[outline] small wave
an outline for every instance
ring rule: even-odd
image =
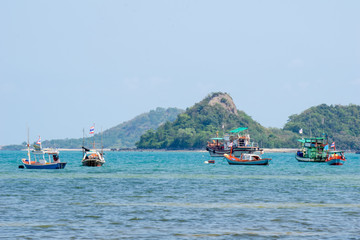
[[[360,208],[360,204],[343,204],[321,203],[281,203],[283,202],[275,203],[190,203],[168,202],[155,202],[153,203],[96,203],[98,204],[112,206],[139,206],[162,207],[170,207],[193,208],[223,208],[221,209],[230,208],[260,208],[276,209],[305,208]]]
[[[282,237],[286,236],[291,237],[291,236],[296,237],[313,237],[329,236],[331,235],[333,237],[338,235],[326,232],[301,232],[297,231],[291,232],[287,231],[282,232],[266,231],[241,231],[239,232],[234,232],[212,233],[190,234],[188,234],[176,233],[172,235],[179,237],[198,237],[196,238],[203,237],[203,238],[210,237],[220,237],[224,236],[241,237]],[[338,236],[342,236],[339,232]]]

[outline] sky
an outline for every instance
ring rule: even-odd
[[[158,107],[174,107],[185,109],[200,101],[212,92],[227,92],[233,99],[236,106],[264,126],[282,128],[291,114],[299,114],[310,107],[322,104],[360,105],[360,1],[302,0],[287,1],[235,0],[214,1],[208,0],[121,0],[76,0],[32,0],[0,0],[0,100],[1,104],[0,131],[0,145],[19,144],[26,141],[28,127],[30,132],[30,141],[36,141],[39,135],[44,140],[82,137],[83,128],[87,131],[95,122],[95,132],[105,130]]]

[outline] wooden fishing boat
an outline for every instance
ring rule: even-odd
[[[329,151],[328,156],[325,161],[327,163],[330,165],[343,165],[345,163],[346,159],[344,153],[344,151]]]
[[[26,169],[64,169],[67,163],[65,162],[60,162],[59,156],[59,152],[55,150],[50,150],[44,149],[46,150],[34,151],[33,152],[33,159],[22,159],[22,162]],[[47,156],[48,158],[45,157]]]
[[[272,159],[270,158],[262,158],[258,155],[254,154],[248,154],[244,153],[242,154],[241,154],[240,158],[230,154],[224,154],[224,156],[229,164],[232,165],[268,165]]]
[[[61,162],[59,156],[59,151],[55,149],[41,149],[41,140],[39,136],[39,139],[35,145],[34,143],[34,148],[31,152],[30,149],[29,140],[27,145],[28,149],[28,158],[23,158],[22,160],[23,166],[18,166],[24,169],[24,165],[26,169],[64,169],[67,163],[65,162]]]
[[[328,145],[327,140],[323,137],[310,137],[312,138],[307,138],[299,139],[298,141],[302,143],[302,145],[301,149],[296,152],[295,158],[300,162],[325,162],[325,161],[327,157]]]
[[[85,147],[84,146],[85,142],[84,141],[84,131],[83,133],[83,147],[82,145],[83,152],[82,165],[85,166],[94,167],[98,167],[102,166],[105,162],[104,154],[103,150],[103,146],[102,145],[101,151],[99,151],[95,149],[95,135],[93,138],[93,149],[89,149]],[[90,129],[90,134],[94,134],[95,130],[95,123]],[[102,134],[101,136],[101,146],[102,144]]]
[[[230,148],[228,147],[229,139],[218,137],[217,137],[209,139],[212,141],[208,142],[206,149],[209,153],[211,157],[223,157],[224,154],[229,153],[230,153]]]
[[[230,131],[222,137],[218,137],[211,138],[207,145],[206,149],[209,153],[211,157],[222,157],[226,154],[230,154],[230,152],[237,157],[240,157],[242,153],[245,153],[261,155],[263,153],[263,149],[259,148],[256,143],[250,141],[250,135],[241,133],[249,128],[241,127],[240,128],[234,129]]]
[[[105,162],[104,155],[102,151],[100,152],[95,149],[93,149],[91,150],[84,147],[82,147],[84,152],[83,155],[82,164],[83,166],[96,167],[102,166]]]

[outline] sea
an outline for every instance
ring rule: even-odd
[[[270,157],[273,161],[267,166],[243,166],[229,165],[224,158],[215,158],[215,164],[205,164],[211,157],[205,152],[106,152],[106,164],[101,167],[81,167],[82,152],[60,152],[61,161],[67,162],[66,168],[57,170],[42,170],[20,169],[21,159],[26,157],[26,151],[0,151],[0,239],[207,239],[360,239],[360,154],[346,154],[347,160],[343,166],[331,166],[324,163],[305,163],[297,162],[293,153],[265,153],[262,157]]]

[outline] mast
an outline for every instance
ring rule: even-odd
[[[95,149],[95,135],[94,133],[93,140],[93,149]],[[93,126],[95,130],[95,122],[93,125]]]
[[[29,128],[27,128],[27,141],[28,155],[29,164],[31,165],[31,156],[30,151],[29,136]]]
[[[103,156],[103,131],[101,126],[101,145],[102,147],[101,152],[101,156]]]
[[[83,156],[84,158],[85,153],[85,151],[84,146],[85,148],[84,143],[84,133],[85,135],[84,131],[84,127],[83,129],[83,142],[82,146]]]

